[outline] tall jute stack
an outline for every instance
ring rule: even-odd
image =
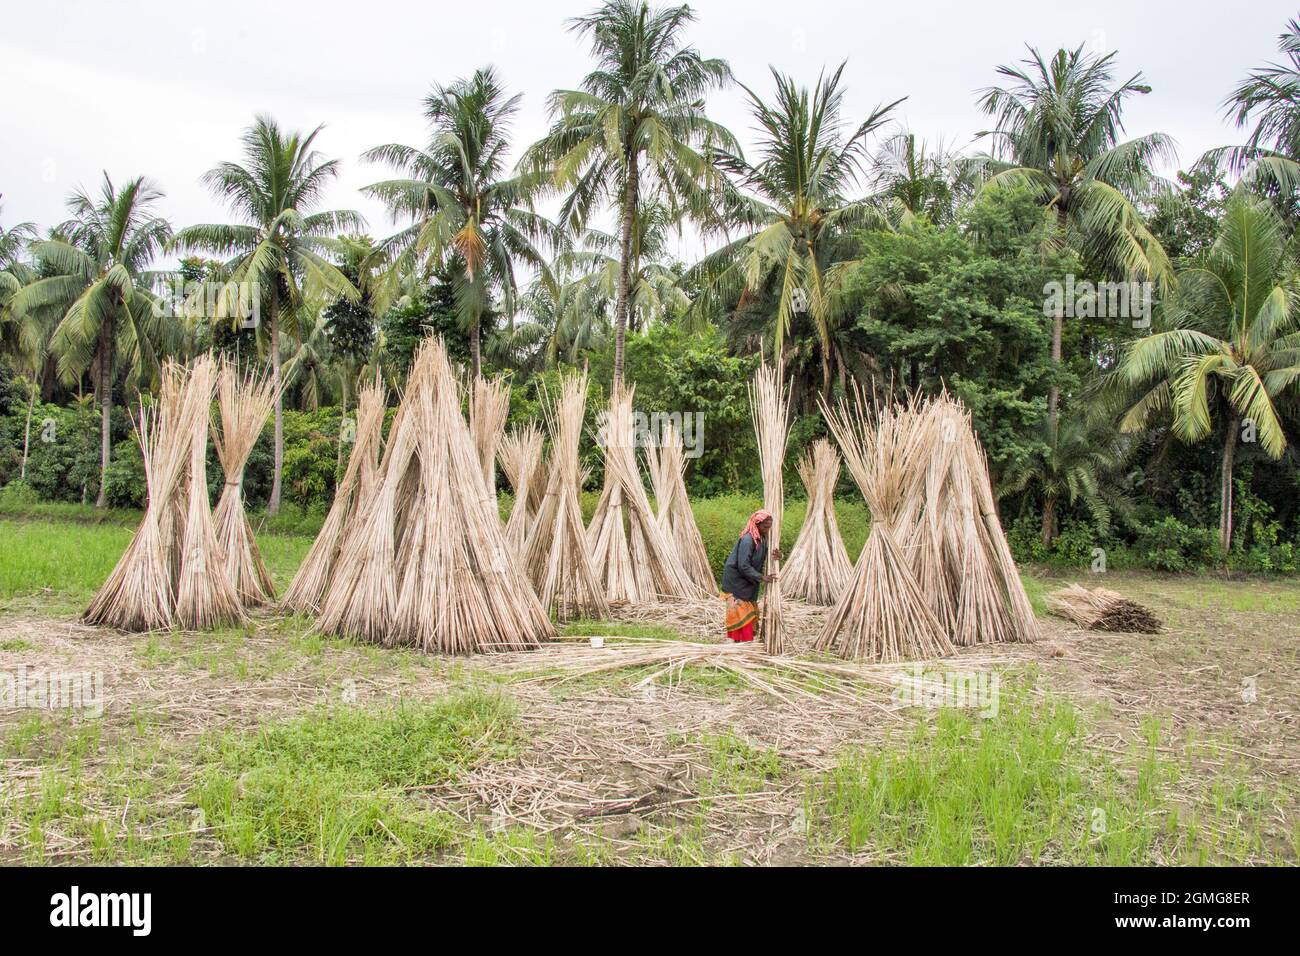
[[[385,408],[384,388],[377,375],[375,381],[362,387],[359,394],[352,446],[344,474],[337,487],[333,502],[321,529],[283,598],[281,604],[302,613],[319,614],[321,601],[330,583],[349,528],[371,498],[376,479]]]
[[[164,367],[158,400],[150,406],[142,398],[134,415],[135,435],[141,449],[147,490],[146,510],[138,530],[82,617],[87,623],[135,631],[169,628],[173,622],[175,599],[175,579],[173,567],[176,538],[173,528],[176,493],[184,475],[196,422],[206,423],[208,407],[185,402],[184,383],[188,373],[182,366],[169,361]]]
[[[579,498],[579,448],[583,427],[587,387],[586,374],[567,376],[560,385],[558,396],[543,390],[541,402],[552,445],[545,492],[528,536],[522,565],[531,578],[542,605],[561,621],[582,617],[603,618],[608,616],[609,608],[588,553]]]
[[[657,517],[661,530],[676,550],[679,561],[692,581],[709,594],[717,594],[718,586],[691,507],[684,480],[686,464],[682,439],[672,424],[667,422],[663,427],[658,445],[648,443],[644,452],[658,511]]]
[[[601,436],[605,468],[605,481],[602,494],[586,532],[587,547],[608,603],[653,602],[669,597],[706,597],[708,593],[690,579],[671,540],[665,535],[652,510],[638,468],[635,450],[636,434],[633,413],[634,387],[620,386],[613,391]]]
[[[548,618],[507,547],[493,497],[485,488],[482,459],[461,409],[461,391],[440,339],[429,339],[419,349],[385,450],[373,497],[347,541],[323,603],[319,626],[324,631],[391,645],[409,644],[428,652],[465,653],[532,648],[555,634]]]
[[[211,357],[205,356],[194,361],[185,386],[186,402],[202,408],[203,413],[195,422],[190,434],[187,497],[176,596],[175,619],[182,627],[194,629],[209,628],[242,620],[244,616],[239,594],[225,563],[226,556],[217,539],[206,479],[206,463],[210,408],[217,380],[217,366]]]
[[[782,574],[782,587],[785,593],[813,604],[832,605],[837,601],[852,576],[853,568],[839,530],[833,504],[834,489],[840,475],[841,459],[829,440],[819,438],[800,458],[797,468],[808,495],[806,516],[798,537],[792,548]]]
[[[242,485],[246,463],[274,406],[275,390],[270,376],[253,372],[243,375],[233,363],[224,360],[217,370],[217,393],[221,424],[212,426],[212,439],[224,473],[225,483],[215,514],[216,539],[226,568],[244,607],[258,606],[274,600],[274,584],[260,552],[245,510]]]
[[[852,401],[842,400],[833,408],[819,399],[825,417],[871,513],[871,528],[849,585],[836,603],[816,644],[819,650],[836,650],[842,657],[887,662],[951,654],[954,647],[930,608],[896,536],[898,524],[925,469],[921,468],[932,435],[907,408],[878,405],[872,408],[855,385]]]
[[[764,491],[764,508],[772,514],[773,522],[769,535],[771,548],[779,548],[783,508],[783,475],[785,452],[788,437],[790,392],[784,385],[780,370],[763,364],[757,371],[749,389],[751,410],[757,440]],[[784,652],[785,636],[782,615],[782,584],[779,579],[766,585],[760,617],[760,625],[768,654],[778,654]],[[774,575],[780,574],[780,562],[769,555],[765,571]]]
[[[532,493],[533,483],[540,477],[542,456],[543,438],[541,430],[535,423],[513,429],[502,437],[498,450],[498,456],[504,473],[513,490],[514,499],[505,528],[506,539],[513,553],[522,555],[531,523],[535,513],[532,503],[535,499]]]
[[[509,411],[510,390],[508,381],[502,377],[490,380],[479,377],[473,382],[470,399],[470,427],[484,480],[488,492],[495,495],[496,485],[495,480],[497,449],[502,436]]]

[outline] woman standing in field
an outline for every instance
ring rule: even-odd
[[[763,570],[769,550],[767,538],[773,523],[771,512],[760,509],[752,514],[739,539],[725,562],[722,579],[722,597],[726,601],[725,624],[727,635],[733,642],[751,642],[754,637],[755,622],[758,615],[757,601],[759,584],[775,581],[776,575],[764,574]],[[771,551],[777,560],[781,559],[780,550],[772,547]]]

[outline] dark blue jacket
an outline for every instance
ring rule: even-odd
[[[768,547],[766,540],[756,545],[751,534],[747,533],[741,537],[728,557],[724,566],[721,587],[724,592],[729,593],[741,600],[752,602],[757,601],[759,586],[763,576]]]

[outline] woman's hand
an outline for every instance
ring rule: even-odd
[[[777,574],[765,574],[762,578],[762,583],[772,583],[778,581],[779,577]]]
[[[774,547],[771,552],[772,559],[780,561],[784,559],[783,552],[778,548]]]

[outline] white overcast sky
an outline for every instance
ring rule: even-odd
[[[64,219],[63,200],[78,185],[96,189],[102,169],[118,180],[146,173],[166,191],[164,211],[176,225],[227,219],[227,212],[200,186],[199,176],[219,160],[239,158],[239,135],[256,113],[267,112],[291,128],[327,124],[317,143],[323,153],[345,161],[329,204],[362,211],[376,237],[392,230],[381,207],[360,197],[356,188],[384,177],[384,169],[360,162],[360,152],[383,142],[425,143],[420,103],[432,83],[448,81],[494,63],[511,90],[525,94],[514,137],[521,147],[546,130],[545,97],[551,89],[576,86],[589,65],[584,45],[566,30],[565,20],[596,7],[595,1],[479,0],[473,3],[233,0],[217,2],[40,0],[8,7],[0,40],[0,224],[31,220],[43,228]],[[995,81],[994,67],[1025,56],[1025,43],[1047,50],[1084,43],[1119,52],[1117,74],[1143,71],[1154,91],[1135,100],[1124,115],[1130,136],[1160,129],[1176,138],[1181,165],[1189,165],[1204,149],[1241,139],[1222,119],[1222,100],[1249,69],[1276,58],[1276,38],[1297,8],[1281,0],[1221,0],[974,3],[922,0],[882,3],[832,0],[698,0],[689,39],[706,55],[727,58],[739,79],[764,94],[770,90],[769,64],[811,84],[823,66],[846,60],[846,117],[859,117],[877,103],[907,96],[899,115],[916,134],[964,148],[988,122],[975,107],[977,91]],[[709,112],[748,142],[750,124],[741,91],[732,89],[712,97]],[[691,255],[688,239],[678,254]]]

